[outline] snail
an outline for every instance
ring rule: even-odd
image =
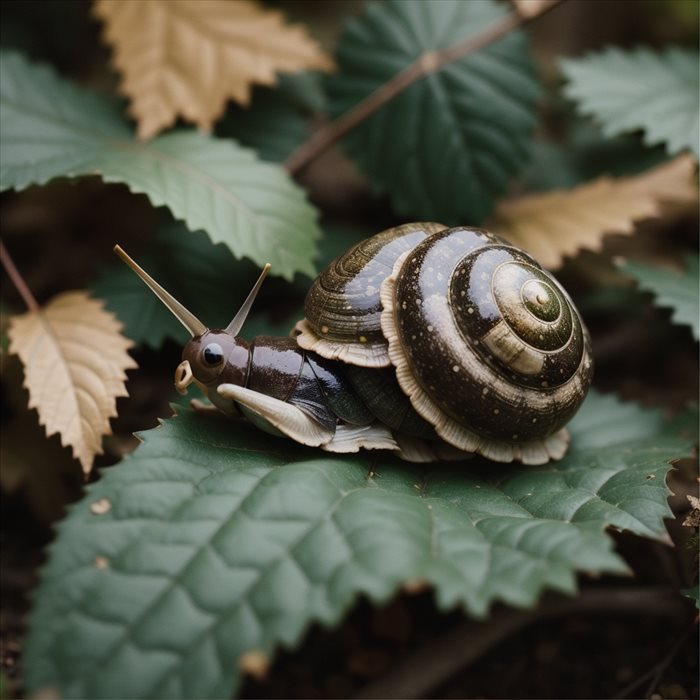
[[[249,342],[238,336],[270,266],[266,265],[245,302],[225,329],[209,329],[167,292],[118,247],[114,250],[143,280],[191,334],[175,374],[175,387],[184,395],[193,382],[206,394],[211,404],[193,401],[194,408],[245,418],[263,430],[332,452],[357,452],[360,448],[391,450],[401,458],[417,462],[463,458],[478,453],[494,461],[539,464],[564,456],[569,442],[565,426],[580,407],[592,379],[590,338],[571,299],[558,282],[529,256],[486,230],[468,227],[449,228],[435,223],[412,223],[389,229],[359,243],[331,263],[313,282],[305,299],[305,316],[287,337],[258,336]]]

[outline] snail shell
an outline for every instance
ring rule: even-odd
[[[533,465],[563,456],[569,439],[563,427],[580,407],[592,379],[592,364],[589,336],[571,299],[558,282],[528,255],[481,228],[447,228],[437,223],[416,223],[390,229],[364,241],[334,261],[314,282],[306,298],[305,320],[296,325],[297,344],[324,357],[363,367],[395,367],[397,382],[419,416],[432,425],[440,438],[460,451],[477,452],[497,461],[519,460]]]

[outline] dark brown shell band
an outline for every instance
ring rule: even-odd
[[[590,379],[591,365],[587,342],[574,310],[568,315],[561,310],[570,307],[570,299],[562,292],[553,303],[548,295],[561,288],[530,259],[484,231],[460,228],[441,232],[420,244],[408,255],[397,273],[392,301],[397,334],[407,366],[403,373],[411,376],[438,409],[458,425],[477,434],[514,443],[545,438],[555,433],[569,420],[584,398]],[[569,339],[564,338],[561,355],[550,361],[556,351],[545,351],[529,345],[504,320],[493,293],[494,269],[473,264],[482,254],[492,258],[496,271],[504,264],[511,265],[517,274],[507,275],[499,282],[515,280],[523,320],[547,327],[561,319],[563,329],[570,328]],[[531,312],[526,303],[537,291],[547,307],[544,321]],[[522,345],[535,359],[517,367]],[[526,279],[519,279],[525,267],[530,268]],[[522,288],[532,285],[532,279],[539,285],[535,290]],[[562,382],[559,378],[562,368],[567,378]],[[483,289],[473,282],[484,282]]]

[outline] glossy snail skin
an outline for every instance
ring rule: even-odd
[[[300,407],[324,433],[333,436],[339,420],[348,425],[369,425],[375,418],[356,394],[339,367],[320,357],[305,353],[292,338],[258,336],[250,343],[239,337],[232,338],[225,330],[208,330],[187,343],[183,351],[183,360],[176,374],[176,387],[185,394],[190,381],[194,381],[220,411],[234,417],[239,409],[252,423],[272,434],[284,434],[280,429],[251,410],[245,403],[234,403],[218,391],[219,386],[237,386],[293,407]]]
[[[192,334],[176,373],[176,387],[184,394],[191,383],[197,384],[217,410],[231,416],[243,416],[263,430],[332,452],[357,452],[360,448],[390,450],[405,460],[422,462],[463,458],[477,453],[496,461],[538,464],[563,457],[569,440],[564,427],[581,405],[592,379],[590,339],[570,298],[557,282],[529,256],[485,230],[465,227],[447,228],[437,223],[413,223],[389,229],[361,242],[331,263],[312,284],[305,301],[305,318],[296,325],[290,338],[257,337],[249,343],[237,336],[266,273],[267,266],[243,306],[225,330],[209,330],[125,255],[119,253]]]

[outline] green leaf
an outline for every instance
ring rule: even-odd
[[[687,443],[671,435],[657,414],[593,393],[571,426],[573,448],[563,461],[540,468],[505,467],[477,459],[461,464],[418,467],[383,456],[343,458],[296,446],[227,420],[187,412],[142,435],[143,445],[88,490],[60,525],[36,594],[25,654],[27,691],[53,686],[62,697],[229,697],[241,681],[237,659],[252,649],[270,656],[278,644],[295,645],[312,622],[335,625],[361,593],[377,603],[388,600],[402,584],[424,581],[433,585],[438,606],[445,611],[457,606],[482,617],[495,601],[531,607],[545,588],[574,593],[576,572],[625,572],[625,567],[602,530],[609,525],[652,537],[664,535],[662,518],[670,516],[664,479],[670,459],[686,453]]]
[[[530,162],[525,170],[520,173],[519,180],[525,190],[545,191],[555,189],[567,189],[604,175],[618,177],[637,174],[662,163],[668,159],[664,147],[647,148],[635,134],[612,138],[605,137],[589,119],[580,119],[573,123],[562,141],[535,141],[532,146]]]
[[[300,105],[294,95],[289,95],[285,90],[256,87],[253,92],[252,105],[244,107],[234,104],[229,106],[225,115],[216,125],[217,136],[232,138],[247,147],[254,149],[263,160],[280,163],[285,160],[304,139],[308,131],[304,105]]]
[[[627,50],[611,47],[580,59],[562,59],[560,66],[569,83],[564,90],[567,96],[577,101],[582,112],[593,115],[600,121],[605,134],[610,135],[641,129],[645,130],[645,142],[649,145],[665,143],[670,154],[687,149],[699,156],[700,123],[699,54],[697,50],[672,47],[658,53],[643,47]]]
[[[535,104],[539,91],[523,34],[515,32],[417,82],[352,131],[343,143],[380,192],[388,192],[397,211],[421,219],[433,219],[446,223],[477,223],[489,215],[496,197],[505,191],[509,179],[526,161],[532,133],[536,121]],[[426,52],[447,48],[481,32],[502,18],[508,9],[490,0],[457,0],[400,2],[396,1],[368,5],[362,17],[348,24],[340,42],[337,58],[339,72],[328,80],[330,111],[335,117],[346,112]]]
[[[326,111],[326,98],[323,87],[323,74],[316,71],[305,71],[296,73],[284,73],[278,74],[278,81],[277,90],[307,115]]]
[[[690,326],[692,333],[696,340],[700,339],[700,256],[695,254],[685,256],[686,269],[683,274],[651,265],[630,261],[623,264],[620,268],[635,279],[642,290],[650,292],[656,296],[655,302],[656,306],[672,309],[672,320],[677,324]]]
[[[319,232],[315,210],[308,204],[304,194],[279,167],[260,161],[254,153],[231,142],[194,132],[176,131],[143,144],[136,141],[116,110],[107,100],[85,91],[56,76],[51,69],[29,63],[18,54],[3,52],[0,58],[0,145],[2,149],[0,188],[22,189],[31,184],[42,184],[55,177],[99,174],[105,181],[126,183],[132,191],[146,194],[155,206],[165,205],[192,230],[204,229],[215,243],[224,242],[237,257],[248,257],[259,265],[271,261],[274,273],[291,279],[296,271],[314,274],[312,261]]]
[[[700,610],[700,584],[693,585],[693,587],[681,590],[681,593],[686,597],[690,598],[695,604],[696,608]]]

